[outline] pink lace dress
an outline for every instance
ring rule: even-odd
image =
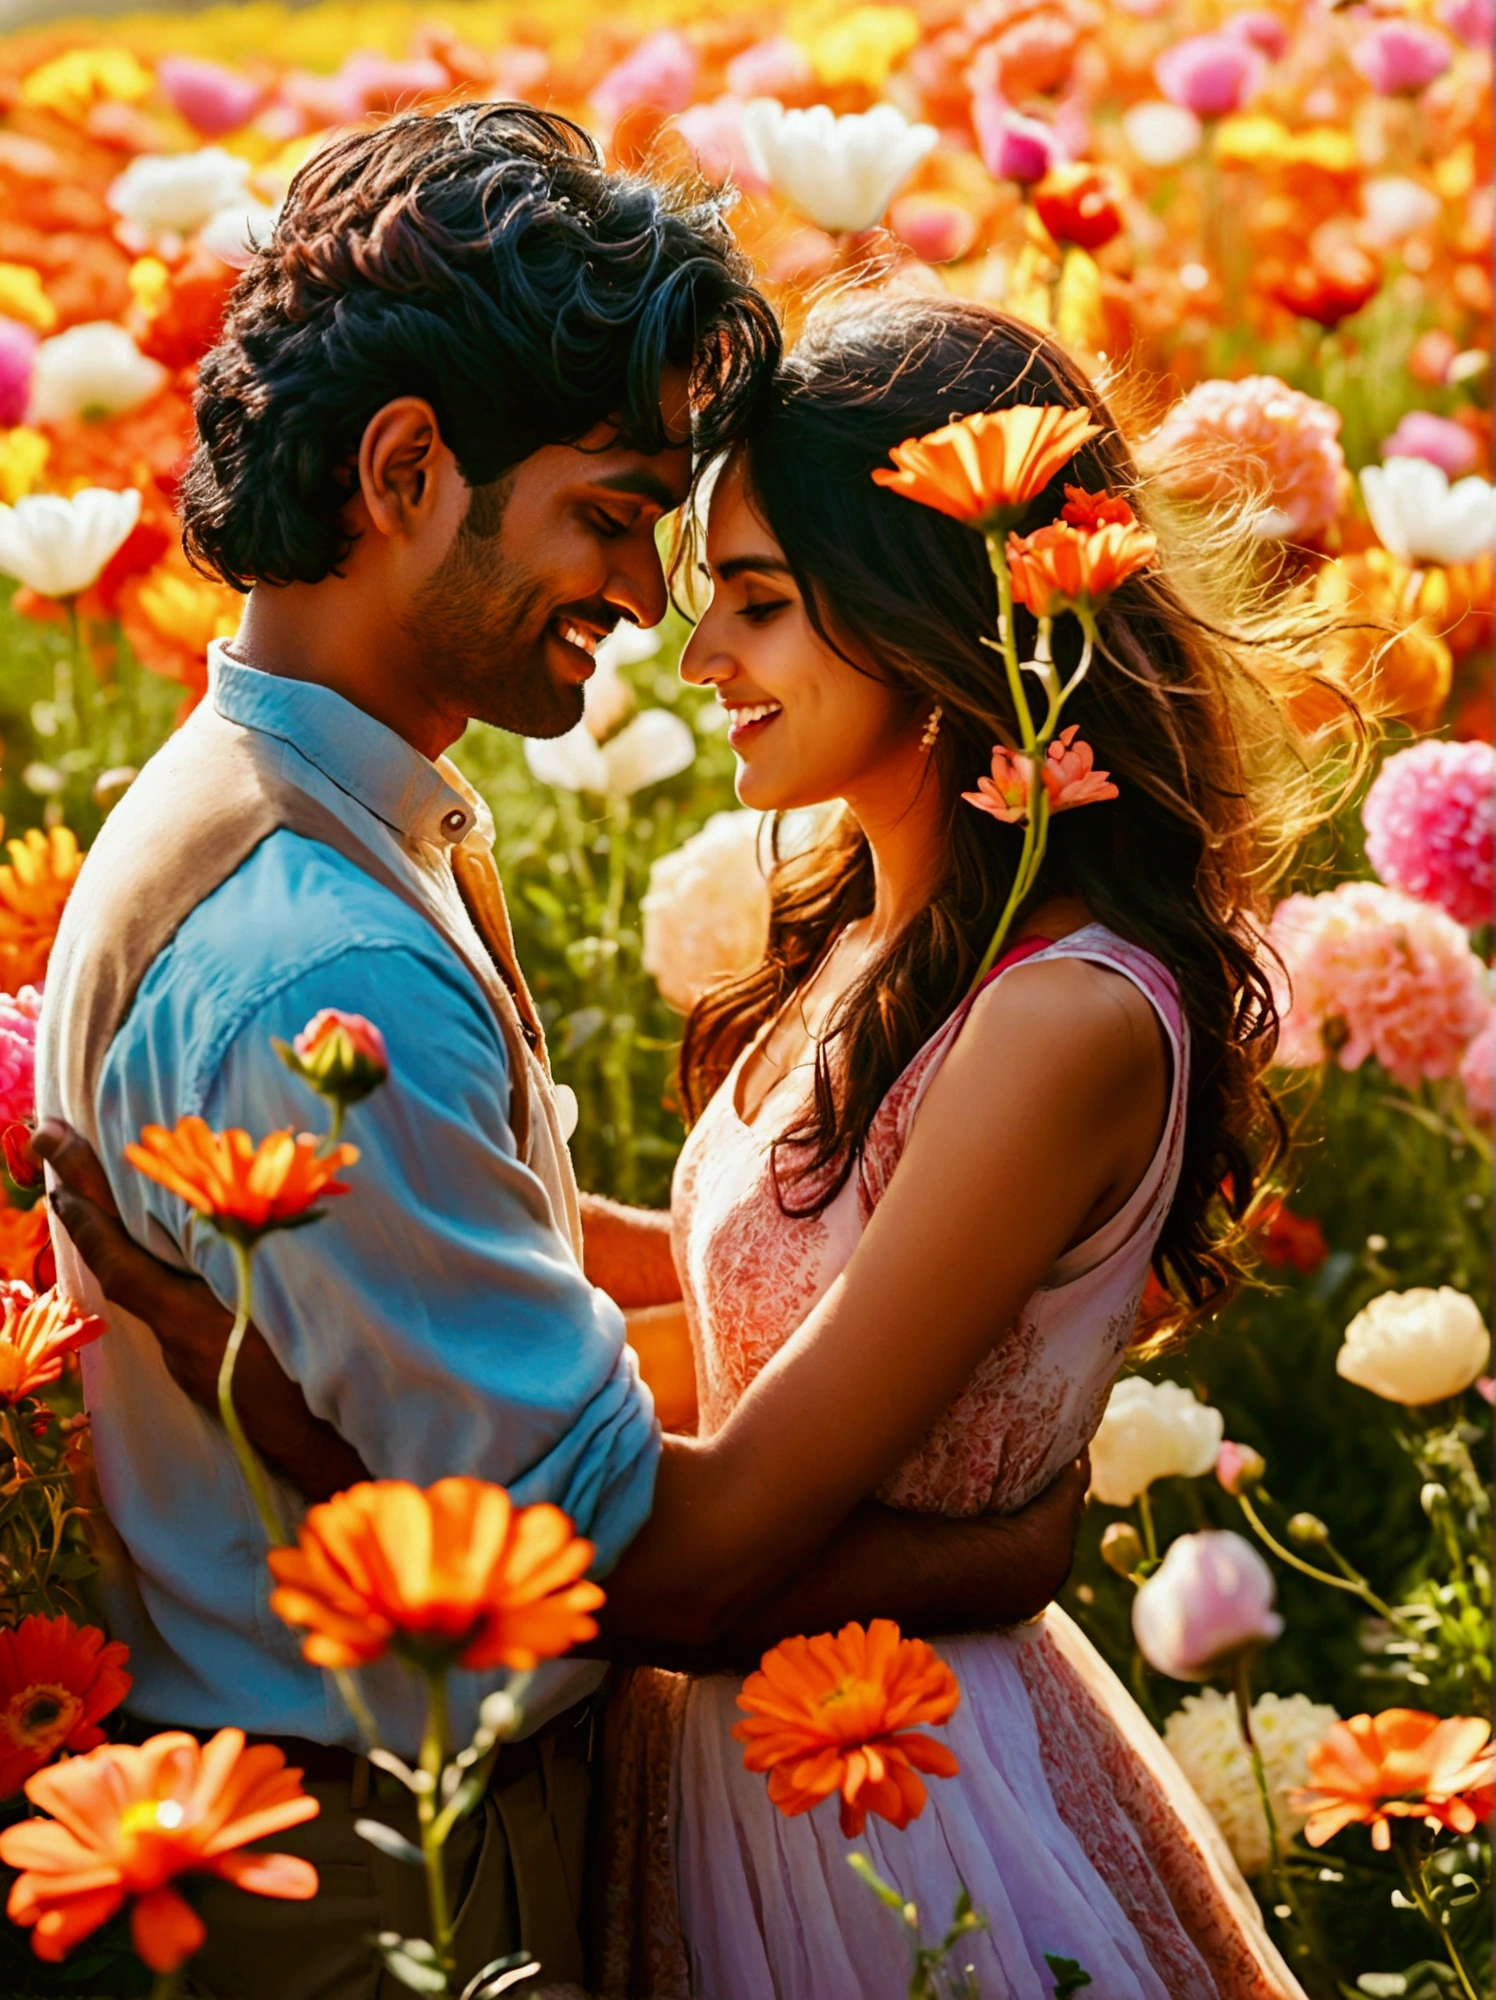
[[[963,1882],[991,1927],[964,1951],[988,2000],[1050,2000],[1049,1953],[1079,1961],[1101,2000],[1302,2000],[1213,1824],[1128,1694],[1069,1619],[1054,1607],[1034,1626],[942,1642],[963,1694],[945,1737],[962,1765],[958,1779],[932,1782],[925,1814],[902,1833],[870,1818],[862,1844],[877,1869],[919,1907],[927,1937],[944,1928]],[[736,1677],[674,1679],[669,1840],[689,1991],[707,2000],[894,2000],[908,1989],[904,1947],[894,1922],[850,1871],[833,1807],[789,1821],[768,1804],[764,1778],[745,1772],[734,1737]],[[1188,1042],[1173,979],[1151,956],[1093,924],[1034,955],[1082,957],[1128,977],[1154,1005],[1173,1051],[1172,1101],[1164,1135],[1144,1180],[1118,1215],[1063,1257],[917,1451],[887,1482],[880,1497],[894,1506],[959,1515],[1021,1507],[1082,1449],[1095,1430],[1132,1332],[1151,1253],[1178,1180]],[[960,1013],[930,1039],[886,1097],[871,1130],[861,1169],[820,1216],[796,1220],[782,1215],[768,1170],[769,1131],[746,1125],[736,1110],[736,1068],[690,1135],[674,1185],[675,1243],[695,1346],[702,1429],[719,1427],[764,1363],[789,1339],[846,1264],[894,1172],[924,1095],[963,1024]]]

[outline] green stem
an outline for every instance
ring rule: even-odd
[[[1335,1576],[1303,1560],[1276,1539],[1258,1514],[1247,1494],[1239,1493],[1237,1498],[1248,1520],[1261,1540],[1282,1560],[1302,1573],[1332,1588],[1358,1595],[1380,1615],[1401,1629],[1406,1629],[1407,1621],[1375,1593],[1365,1579],[1355,1572],[1340,1557],[1336,1557],[1350,1573],[1346,1576]]]
[[[331,1123],[327,1132],[317,1149],[319,1156],[325,1158],[331,1155],[340,1142],[345,1123],[346,1107],[341,1099],[331,1099],[332,1111]]]
[[[1465,2000],[1481,2000],[1474,1981],[1464,1964],[1449,1927],[1441,1918],[1427,1890],[1421,1859],[1409,1854],[1405,1841],[1400,1837],[1394,1841],[1398,1860],[1408,1891],[1420,1914],[1438,1938],[1459,1981]]]
[[[159,1974],[151,1986],[150,2000],[174,2000],[179,1990],[181,1978],[181,1968],[172,1971]]]
[[[329,1669],[332,1678],[354,1721],[366,1750],[374,1747],[379,1739],[373,1714],[364,1699],[355,1672],[346,1668]]]
[[[1138,1495],[1138,1508],[1147,1557],[1156,1564],[1158,1558],[1156,1535],[1148,1490],[1145,1486]]]
[[[443,1864],[443,1851],[450,1820],[438,1811],[440,1779],[446,1762],[449,1735],[446,1677],[444,1669],[431,1669],[426,1673],[428,1696],[426,1726],[420,1752],[420,1770],[430,1779],[429,1787],[418,1796],[417,1805],[428,1892],[432,1946],[449,1981],[454,1969],[451,1953],[452,1928]]]
[[[252,1295],[252,1252],[244,1243],[231,1236],[227,1239],[234,1257],[238,1283],[237,1311],[220,1367],[217,1390],[219,1412],[271,1548],[285,1547],[287,1539],[265,1468],[242,1428],[233,1400],[233,1377],[251,1315]]]
[[[1245,1648],[1236,1661],[1233,1686],[1241,1734],[1251,1760],[1268,1834],[1271,1872],[1276,1886],[1291,1904],[1283,1879],[1281,1848],[1277,1825],[1264,1765],[1253,1731],[1251,1716],[1251,1654]]]

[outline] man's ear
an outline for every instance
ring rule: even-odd
[[[443,440],[434,411],[424,399],[410,396],[395,399],[381,408],[367,424],[361,441],[358,462],[359,494],[373,529],[386,536],[414,536],[426,524],[435,506],[443,474],[455,473],[455,462]]]

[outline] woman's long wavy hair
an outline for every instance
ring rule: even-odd
[[[1000,661],[987,643],[996,629],[996,591],[981,535],[876,485],[869,476],[895,444],[968,414],[1022,404],[1086,407],[1102,427],[1019,524],[1025,533],[1058,516],[1065,483],[1123,494],[1161,539],[1159,567],[1125,582],[1100,613],[1097,661],[1065,711],[1121,790],[1117,801],[1054,818],[1044,868],[1022,916],[1060,893],[1081,898],[1097,920],[1155,955],[1177,979],[1192,1044],[1182,1174],[1153,1261],[1171,1303],[1154,1311],[1139,1335],[1154,1352],[1228,1299],[1246,1274],[1253,1207],[1285,1150],[1286,1126],[1265,1079],[1279,1025],[1259,931],[1274,883],[1327,804],[1284,720],[1284,700],[1316,680],[1316,633],[1244,590],[1248,542],[1218,519],[1176,523],[1146,482],[1095,389],[1055,344],[1024,322],[972,304],[914,299],[856,304],[811,330],[781,365],[774,391],[737,446],[752,503],[785,553],[816,629],[851,665],[944,710],[929,770],[944,795],[946,875],[919,913],[841,1002],[816,1056],[811,1102],[775,1143],[781,1205],[791,1216],[818,1213],[853,1173],[879,1102],[924,1042],[963,1000],[1007,898],[1022,832],[960,802],[1000,742],[1017,747],[1016,722]],[[875,883],[869,842],[844,808],[808,851],[786,853],[775,828],[769,949],[759,967],[706,993],[687,1020],[680,1065],[683,1104],[694,1120],[751,1037],[820,964],[843,927],[872,909]],[[1078,624],[1066,617],[1054,632],[1061,670],[1078,658]],[[1027,658],[1036,628],[1020,610],[1018,643]]]

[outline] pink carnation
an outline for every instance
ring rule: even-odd
[[[1479,447],[1470,429],[1454,420],[1424,410],[1414,410],[1404,414],[1396,428],[1382,443],[1381,454],[1384,460],[1395,456],[1422,458],[1437,466],[1452,480],[1474,471],[1479,455]]]
[[[1350,483],[1339,439],[1340,414],[1327,404],[1291,388],[1275,376],[1254,376],[1236,380],[1212,379],[1197,385],[1169,414],[1149,441],[1147,454],[1173,490],[1185,497],[1219,502],[1241,487],[1260,489],[1268,508],[1255,523],[1258,533],[1311,535],[1331,525],[1339,514]]]
[[[29,1121],[34,1115],[34,1074],[36,1033],[42,995],[37,987],[24,986],[16,994],[0,994],[0,1126]]]
[[[1291,894],[1274,911],[1268,937],[1287,971],[1289,992],[1276,980],[1282,1025],[1277,1059],[1294,1068],[1318,1065],[1333,1055],[1342,1069],[1355,1070],[1371,1056],[1403,1087],[1411,1089],[1424,1079],[1451,1075],[1488,1015],[1482,964],[1463,930],[1441,910],[1374,882],[1347,882],[1319,895]]]
[[[1460,1064],[1460,1077],[1470,1111],[1479,1124],[1490,1125],[1496,1112],[1496,1075],[1492,1074],[1496,1061],[1496,1043],[1493,1039],[1493,1014],[1488,1014],[1485,1024],[1469,1044]]]
[[[1439,907],[1467,929],[1488,922],[1493,914],[1493,813],[1496,809],[1496,748],[1482,741],[1450,742],[1430,739],[1387,757],[1362,806],[1369,858],[1381,880]]]

